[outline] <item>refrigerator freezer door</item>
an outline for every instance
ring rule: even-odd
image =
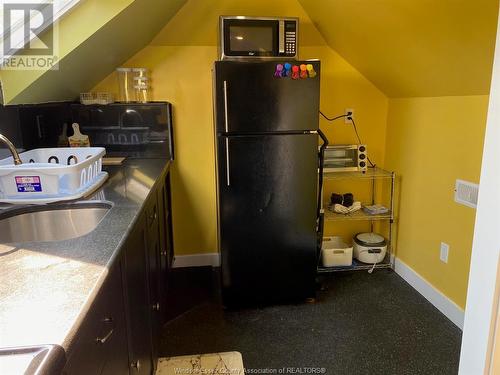
[[[217,133],[251,133],[274,132],[292,132],[306,130],[317,130],[319,121],[319,89],[320,85],[319,62],[294,62],[294,66],[304,63],[311,63],[318,74],[313,78],[305,78],[293,79],[289,77],[276,78],[274,75],[278,62],[259,62],[253,63],[226,61],[215,62],[215,78],[217,126]]]
[[[316,242],[317,146],[317,134],[301,135],[274,135],[260,136],[218,137],[219,208],[220,232],[219,244],[222,256],[222,272],[223,296],[226,304],[287,299],[300,299],[314,296],[316,263]]]

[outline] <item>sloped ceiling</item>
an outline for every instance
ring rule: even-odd
[[[301,25],[302,43],[309,44],[322,39],[389,97],[408,97],[478,95],[489,93],[499,0],[298,0],[322,36],[314,35],[318,31],[307,22]],[[90,89],[136,52],[149,43],[153,45],[210,45],[216,41],[216,25],[208,26],[193,16],[190,25],[205,25],[194,29],[172,17],[179,11],[184,14],[201,14],[190,8],[204,7],[204,17],[217,18],[216,8],[209,0],[171,0],[167,1],[147,0],[114,0],[113,4],[130,4],[94,33],[79,42],[60,62],[60,70],[36,74],[31,79],[23,72],[4,72],[2,79],[9,103],[29,103],[43,101],[76,99],[79,93]],[[234,13],[238,9],[241,14],[260,15],[261,3],[265,3],[271,10],[266,15],[291,15],[292,9],[273,6],[273,0],[238,1],[234,0],[218,0],[223,8]],[[69,27],[66,40],[75,41],[75,35]],[[77,11],[65,20],[71,26],[71,16],[77,16]],[[104,2],[91,9],[104,6]],[[9,90],[10,86],[15,86],[15,90]]]
[[[488,94],[490,83],[498,13],[498,0],[303,0],[299,1],[330,46],[370,80],[389,97],[413,97],[475,95]]]
[[[59,70],[49,70],[34,76],[30,81],[24,71],[5,71],[2,75],[4,90],[8,94],[15,89],[20,91],[11,96],[6,95],[9,104],[30,103],[78,99],[79,93],[88,91],[109,74],[117,67],[150,42],[153,38],[184,4],[188,0],[171,0],[167,1],[147,0],[121,0],[118,2],[127,5],[123,9],[115,14],[102,26],[84,40],[78,41],[75,33],[77,29],[74,23],[85,22],[90,26],[92,14],[84,16],[75,11],[65,16],[64,23],[68,25],[67,29],[60,30],[61,38],[60,43],[64,43],[64,38],[69,39],[67,44],[75,40],[79,42],[59,61]],[[99,15],[110,5],[104,2],[95,5],[90,10]],[[19,81],[26,81],[20,90]],[[87,2],[81,5],[89,7]]]

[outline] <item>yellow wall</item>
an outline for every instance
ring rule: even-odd
[[[369,142],[375,159],[382,161],[384,157],[387,98],[374,86],[324,43],[323,39],[297,1],[267,1],[262,0],[244,1],[219,0],[215,1],[189,0],[149,45],[124,64],[124,66],[144,66],[152,70],[153,100],[169,100],[174,106],[176,158],[173,169],[173,209],[175,250],[177,254],[217,252],[216,232],[215,165],[213,142],[212,87],[211,66],[217,58],[217,35],[218,15],[225,14],[267,15],[300,16],[300,54],[302,58],[318,58],[322,59],[321,98],[321,108],[330,115],[342,113],[346,107],[355,108],[361,134]],[[353,143],[355,139],[351,128],[340,120],[331,125],[322,121],[321,126],[336,143],[346,142]],[[111,75],[94,89],[116,91],[115,75]]]
[[[395,170],[401,178],[400,191],[397,249],[397,256],[463,309],[465,305],[469,267],[474,226],[475,210],[454,202],[454,188],[456,178],[478,183],[479,179],[488,100],[488,96],[464,96],[462,97],[442,97],[391,99],[389,103],[386,155],[386,167]],[[441,241],[450,244],[449,258],[447,265],[439,260]]]
[[[320,108],[328,117],[344,113],[346,108],[354,109],[356,125],[362,141],[368,145],[368,152],[371,160],[379,166],[383,166],[385,155],[385,146],[388,100],[380,91],[341,58],[338,54],[328,47],[316,48],[312,47],[310,55],[320,58],[322,65],[321,91]],[[323,206],[327,207],[332,192],[341,194],[350,192],[354,194],[355,199],[365,202],[369,201],[371,188],[368,181],[345,180],[339,181],[330,180],[324,182]],[[342,118],[331,123],[320,117],[320,127],[325,133],[331,144],[358,144],[355,133],[351,124],[346,124]],[[350,244],[353,234],[370,230],[369,223],[364,221],[353,222],[325,221],[324,235],[337,235],[343,237],[344,241]],[[388,232],[381,233],[386,236]]]

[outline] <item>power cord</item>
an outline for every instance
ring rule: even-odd
[[[377,263],[378,262],[375,262],[370,270],[367,271],[369,272],[367,273],[372,274],[374,270]]]
[[[328,121],[333,121],[342,118],[346,118],[350,121],[353,126],[359,144],[363,144],[360,137],[357,129],[356,124],[352,116],[352,112],[350,112],[350,111],[345,114],[341,115],[331,118],[328,117],[320,111],[319,110],[320,115],[326,119]],[[374,168],[377,166],[370,159],[368,156],[367,159],[370,165],[370,168]]]
[[[379,262],[377,261],[375,262],[374,262],[372,266],[368,271],[369,274],[372,274],[376,266]],[[371,251],[367,249],[360,251],[360,254]]]
[[[350,113],[348,114],[341,115],[331,118],[328,117],[320,111],[319,112],[321,115],[322,116],[328,121],[332,121],[342,118],[350,116]]]
[[[347,118],[352,124],[356,135],[358,140],[359,144],[363,144],[363,143],[360,138],[355,122],[353,118],[351,117],[353,116],[347,116]]]
[[[347,116],[347,118],[352,124],[356,135],[358,140],[359,144],[363,144],[363,143],[360,138],[355,122],[352,116]],[[369,163],[371,168],[375,168],[376,166],[377,165],[373,163],[367,155],[367,159]]]

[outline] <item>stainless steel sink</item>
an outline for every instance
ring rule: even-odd
[[[60,374],[65,364],[65,353],[63,348],[57,345],[41,345],[43,346],[7,348],[0,348],[0,368],[3,374],[46,375],[51,374]]]
[[[82,202],[78,203],[61,204],[50,206],[29,206],[11,210],[0,215],[0,243],[26,242],[41,241],[57,241],[70,239],[82,236],[94,230],[112,206],[109,202]]]

